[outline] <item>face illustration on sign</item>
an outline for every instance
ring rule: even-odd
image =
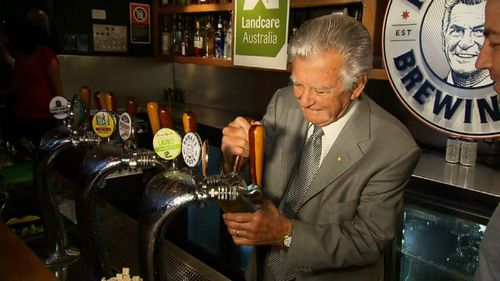
[[[480,70],[476,69],[475,64],[480,51],[484,43],[484,9],[486,1],[482,0],[446,0],[442,24],[442,28],[443,50],[451,70],[444,79],[450,84],[460,87],[479,87],[491,84],[491,80],[488,79],[488,72],[484,70]]]
[[[493,84],[487,67],[476,68],[480,51],[488,41],[484,38],[486,0],[389,0],[384,22],[383,37],[383,54],[390,84],[398,98],[409,112],[420,121],[444,134],[473,139],[486,139],[500,137],[500,105],[499,98],[493,89]]]

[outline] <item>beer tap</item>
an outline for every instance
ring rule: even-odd
[[[194,173],[194,168],[197,167],[200,162],[202,143],[201,137],[197,134],[197,126],[196,115],[190,111],[183,112],[182,119],[184,135],[182,142],[182,154],[185,164],[189,167],[191,172]]]
[[[146,107],[154,136],[153,141],[154,151],[143,149],[138,149],[125,143],[122,147],[106,143],[92,149],[85,156],[82,163],[81,177],[83,184],[77,192],[77,199],[76,204],[78,225],[82,236],[83,257],[87,264],[88,280],[98,280],[102,277],[111,277],[111,268],[108,262],[106,248],[101,238],[96,217],[97,210],[95,204],[97,191],[104,181],[112,172],[127,169],[135,169],[149,167],[162,171],[172,169],[172,160],[180,154],[181,139],[176,132],[169,128],[160,128],[160,119],[168,119],[172,117],[162,113],[162,118],[159,115],[159,108],[157,102],[149,102]],[[130,112],[134,111],[134,106],[130,105]],[[120,130],[129,126],[118,126]],[[120,136],[130,134],[133,130],[124,135],[120,131]],[[134,138],[129,136],[124,142]]]
[[[182,210],[194,204],[203,206],[206,201],[211,200],[222,202],[251,202],[253,198],[262,197],[262,172],[264,128],[257,124],[253,124],[249,131],[251,155],[250,159],[252,172],[252,184],[247,186],[243,178],[237,174],[206,176],[206,171],[202,177],[196,177],[184,169],[166,171],[153,177],[146,186],[140,208],[139,231],[139,256],[141,275],[148,281],[167,280],[172,271],[183,270],[175,266],[177,262],[169,260],[176,257],[161,252],[167,251],[163,244],[165,233],[174,216]],[[207,146],[202,146],[202,167],[206,167]],[[247,205],[243,204],[246,210]],[[253,206],[250,211],[254,210]]]
[[[124,143],[124,150],[133,150],[137,149],[136,129],[135,122],[135,116],[137,112],[138,102],[132,97],[127,100],[126,108],[126,112],[122,113],[119,117],[118,125],[119,129],[119,133],[120,137]]]
[[[55,196],[55,180],[53,176],[53,165],[56,158],[61,152],[73,149],[84,148],[88,146],[97,144],[101,141],[96,136],[78,127],[77,117],[75,114],[77,108],[83,108],[81,101],[75,96],[70,103],[63,97],[58,96],[52,99],[50,105],[50,109],[56,119],[63,119],[63,125],[55,127],[44,135],[41,140],[39,153],[35,163],[34,181],[39,192],[41,211],[44,223],[44,227],[46,236],[47,256],[44,261],[47,265],[56,266],[63,266],[71,263],[77,260],[80,254],[77,249],[73,249],[68,246],[67,238],[63,220],[59,212]],[[80,110],[79,115],[85,115],[84,110]]]

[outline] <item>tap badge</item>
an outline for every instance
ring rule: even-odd
[[[183,138],[182,143],[182,152],[183,158],[187,166],[191,168],[196,167],[200,161],[201,157],[201,153],[202,141],[198,134],[191,132],[187,132]]]
[[[383,52],[385,65],[391,85],[401,102],[414,116],[427,125],[443,133],[468,138],[492,138],[500,136],[500,113],[498,97],[493,89],[493,84],[488,71],[476,69],[475,64],[484,41],[484,12],[486,0],[391,0],[386,11],[383,33]]]
[[[128,113],[126,112],[125,112],[120,115],[118,126],[119,134],[122,140],[126,140],[130,139],[133,133],[133,128],[132,119]]]
[[[94,131],[99,137],[104,138],[110,137],[114,132],[116,128],[114,118],[108,111],[104,110],[100,111],[95,114],[92,120],[92,126]]]
[[[178,133],[171,129],[167,128],[162,128],[157,132],[153,138],[153,147],[158,156],[164,159],[168,160],[172,160],[178,156],[181,152],[181,146],[182,140]]]
[[[61,120],[61,119],[65,119],[68,115],[69,110],[68,103],[67,99],[61,96],[56,96],[51,99],[51,100],[49,104],[49,109],[54,118]]]

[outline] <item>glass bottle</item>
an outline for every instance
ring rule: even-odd
[[[190,38],[189,18],[185,17],[184,29],[183,34],[183,39],[181,47],[181,55],[184,56],[189,56],[190,54],[190,46],[191,48],[190,39]]]
[[[204,42],[205,46],[205,57],[209,58],[213,58],[215,55],[215,29],[214,31],[212,20],[213,22],[212,16],[208,16],[206,20],[205,33],[205,38]]]
[[[203,44],[204,40],[202,32],[200,29],[200,19],[198,18],[196,18],[195,23],[195,32],[193,38],[193,43],[194,47],[193,52],[195,57],[202,57],[203,55],[203,49],[204,45]]]
[[[224,35],[222,21],[222,17],[223,16],[219,15],[219,21],[218,19],[217,29],[215,33],[215,58],[218,59],[223,59],[224,55],[224,44],[225,40]]]
[[[232,39],[233,41],[232,34],[232,24],[231,17],[230,17],[227,29],[225,33],[224,48],[224,58],[230,60],[232,57]]]
[[[167,55],[171,53],[172,42],[171,41],[171,33],[168,27],[169,24],[168,21],[167,17],[164,17],[164,28],[161,37],[161,53]]]
[[[175,30],[173,44],[174,48],[174,54],[177,55],[181,55],[181,46],[183,39],[183,34],[182,19],[180,15],[179,16],[177,19]]]

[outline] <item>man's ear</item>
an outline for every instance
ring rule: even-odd
[[[368,79],[367,75],[364,75],[358,79],[357,83],[356,83],[351,95],[351,100],[355,100],[359,98],[359,97],[362,93],[368,80]]]

